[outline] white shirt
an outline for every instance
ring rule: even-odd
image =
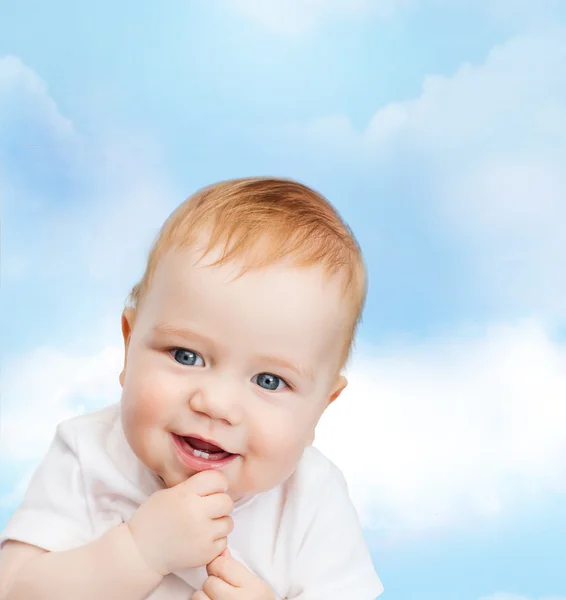
[[[346,483],[341,471],[314,447],[307,447],[292,477],[272,490],[237,501],[232,514],[234,529],[227,540],[232,555],[272,587],[278,600],[375,600],[384,589],[373,567],[356,511],[350,500]],[[9,539],[21,541],[51,551],[63,551],[89,543],[115,526],[128,521],[135,511],[153,493],[162,487],[162,483],[135,455],[127,443],[121,424],[119,403],[97,412],[73,418],[60,424],[47,455],[34,474],[22,503],[16,510],[0,536],[0,544]],[[148,598],[152,600],[187,600],[195,590],[201,589],[207,575],[203,567],[169,575]]]

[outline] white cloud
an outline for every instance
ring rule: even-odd
[[[59,422],[81,413],[86,409],[96,409],[118,400],[120,390],[118,380],[123,355],[121,347],[109,347],[92,356],[69,355],[55,348],[42,347],[10,361],[4,361],[2,419],[0,423],[0,455],[13,462],[28,461],[37,461],[47,449]]]
[[[411,345],[403,344],[361,349],[349,372],[350,386],[323,417],[317,435],[316,445],[344,470],[351,487],[351,493],[367,525],[395,529],[417,529],[497,515],[506,507],[553,492],[566,490],[566,349],[552,342],[536,322],[527,322],[513,326],[497,326],[478,333],[462,333],[451,338]]]
[[[566,237],[563,233],[563,224],[566,220],[566,73],[566,28],[556,27],[540,33],[518,36],[493,49],[482,65],[463,64],[452,77],[430,76],[425,79],[421,95],[415,99],[391,104],[377,111],[364,131],[355,131],[347,118],[336,116],[288,129],[287,135],[308,149],[316,144],[317,154],[334,152],[340,160],[365,166],[366,172],[409,172],[414,165],[422,178],[425,172],[425,184],[415,202],[428,204],[439,226],[468,248],[479,282],[479,291],[515,314],[526,313],[561,320],[566,319]]]
[[[254,21],[274,32],[283,35],[294,35],[303,33],[326,21],[344,18],[360,19],[368,15],[383,17],[389,16],[397,7],[408,4],[408,0],[224,0],[225,4],[230,8],[241,15]]]
[[[0,57],[0,123],[3,127],[14,126],[14,116],[17,112],[19,122],[25,122],[29,128],[49,128],[51,133],[65,138],[74,133],[74,129],[71,121],[61,114],[56,104],[50,96],[45,82],[32,70],[23,63],[18,57],[12,56]],[[26,129],[22,130],[23,135],[19,142],[23,147],[33,141],[25,138]]]
[[[35,468],[48,449],[60,421],[97,409],[119,400],[120,389],[118,379],[123,357],[122,347],[106,347],[95,355],[85,356],[68,354],[55,348],[43,347],[12,360],[5,361],[3,383],[3,398],[0,423],[0,455],[6,465],[13,465],[24,471],[10,492],[0,496],[0,508],[10,509],[16,506],[23,497]]]

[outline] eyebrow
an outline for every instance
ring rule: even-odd
[[[186,328],[180,328],[165,324],[160,324],[152,327],[152,332],[159,334],[172,335],[177,337],[193,339],[214,348],[215,346],[214,342],[206,336],[198,333]],[[305,368],[298,364],[273,355],[256,355],[256,360],[278,366],[292,371],[300,377],[314,382],[315,377],[313,371]]]
[[[176,327],[166,324],[158,324],[153,327],[151,331],[154,333],[166,335],[171,335],[176,337],[189,338],[202,342],[210,346],[215,346],[212,340],[205,336],[197,333],[189,329]]]
[[[314,377],[313,372],[309,369],[305,369],[300,365],[275,356],[264,355],[260,355],[256,357],[258,361],[275,365],[284,368],[288,369],[292,371],[302,378],[310,381],[314,381]]]

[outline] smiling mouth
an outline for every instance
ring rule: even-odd
[[[216,445],[191,436],[182,436],[174,434],[184,449],[195,457],[204,459],[212,462],[222,460],[233,455],[233,454]]]

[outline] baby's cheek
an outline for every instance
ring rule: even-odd
[[[149,376],[147,374],[134,381],[129,382],[132,384],[124,389],[123,397],[123,401],[126,405],[128,411],[137,422],[150,425],[162,421],[168,414],[168,407],[171,404],[170,399],[171,395],[167,388],[168,386],[158,378]]]
[[[255,450],[274,463],[285,463],[295,459],[301,455],[304,447],[304,432],[298,427],[291,423],[281,422],[277,426],[267,427],[259,431],[254,441]]]

